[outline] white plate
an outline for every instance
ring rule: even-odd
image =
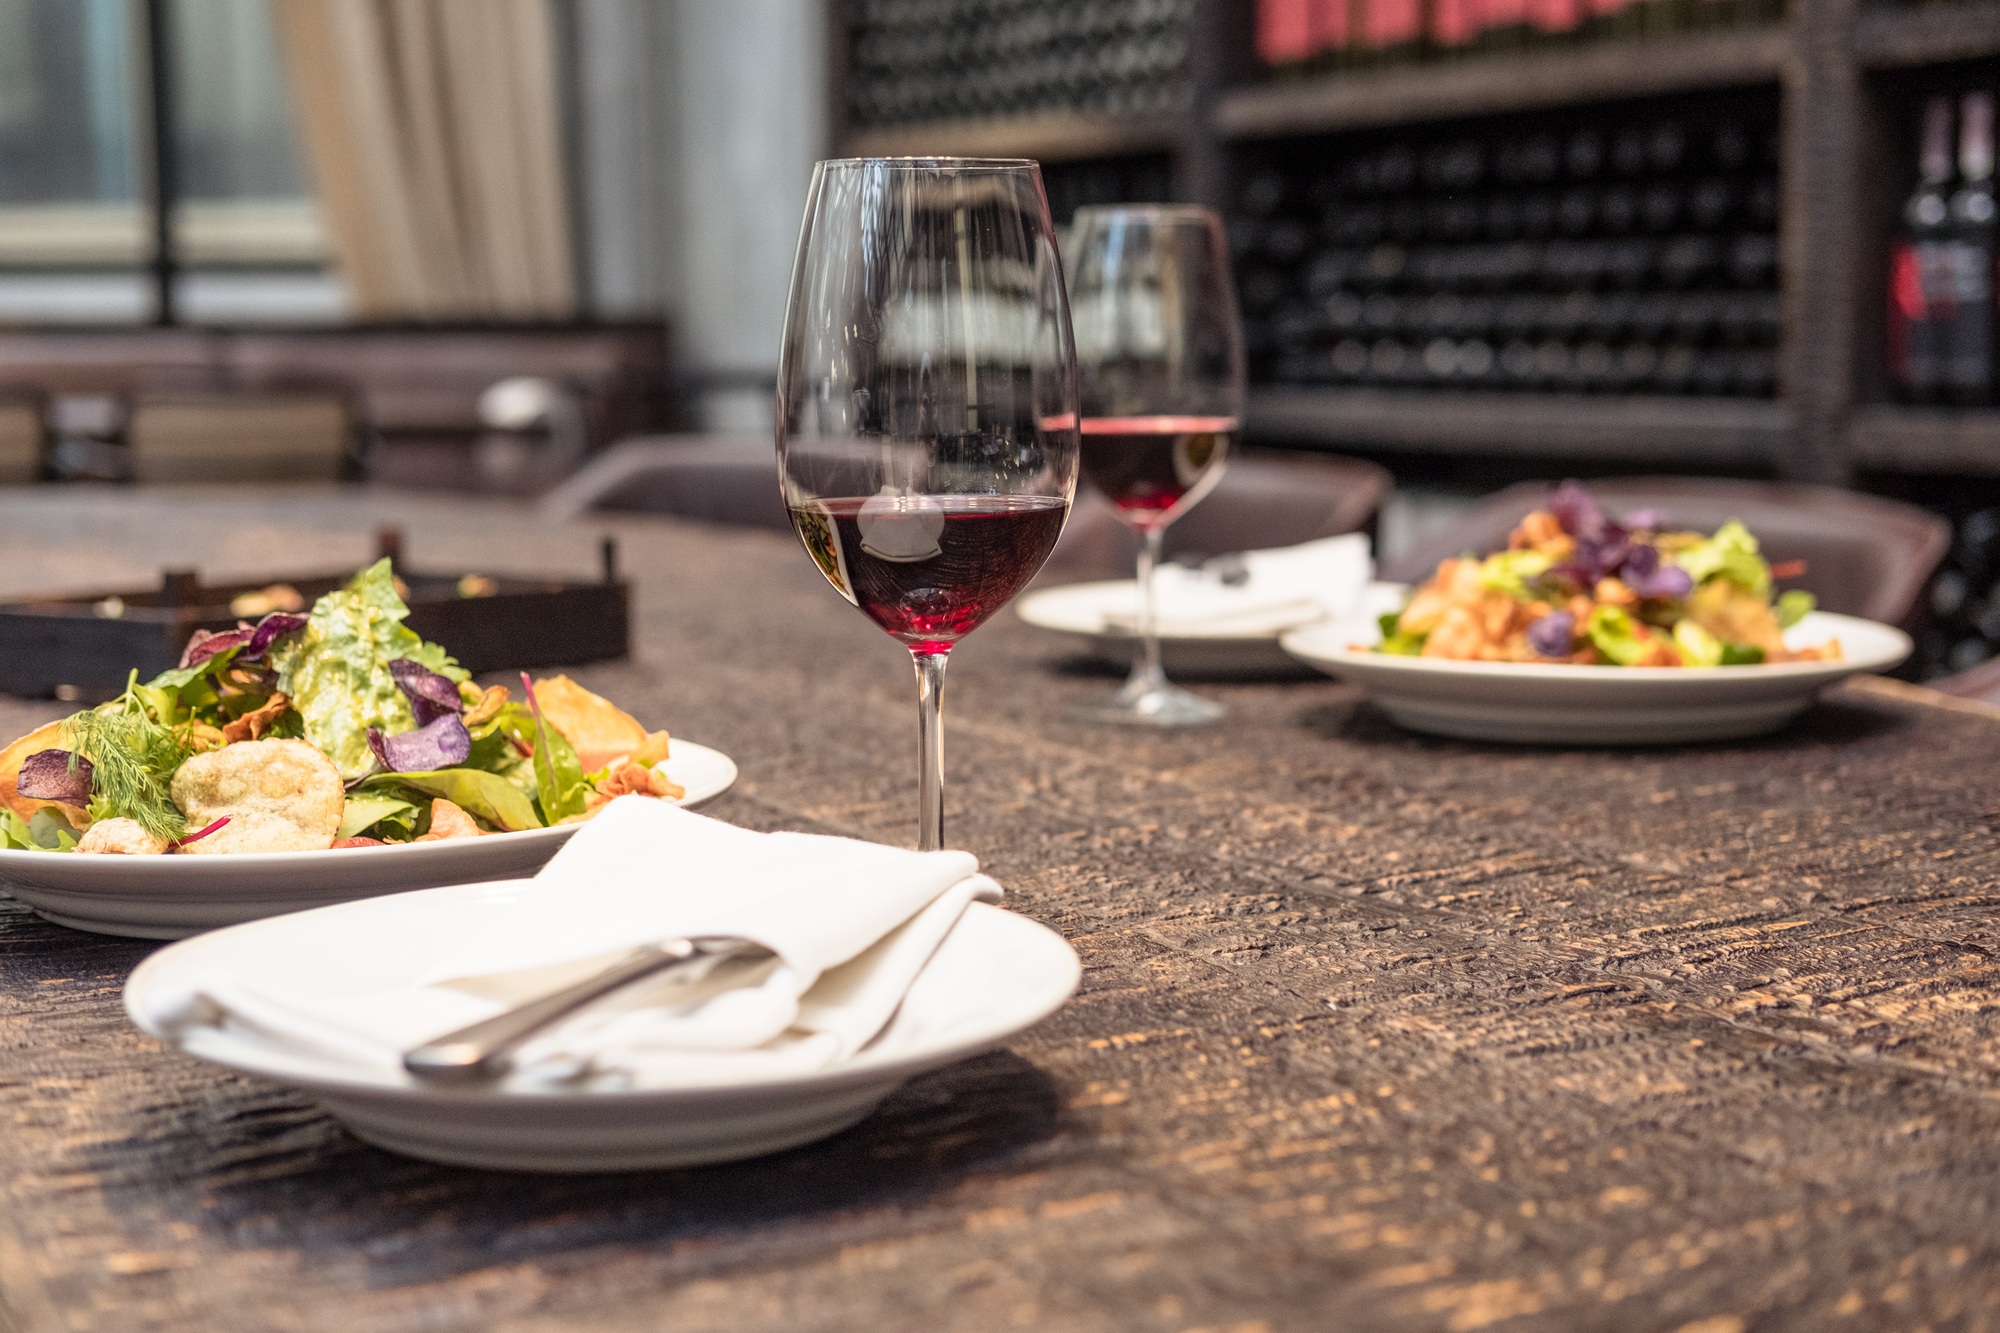
[[[1671,744],[1744,738],[1776,730],[1805,710],[1823,687],[1856,673],[1887,671],[1912,651],[1911,639],[1897,628],[1855,617],[1815,612],[1785,634],[1787,643],[1796,649],[1839,638],[1845,656],[1838,660],[1704,669],[1652,668],[1464,662],[1385,655],[1354,646],[1379,642],[1379,628],[1370,620],[1315,625],[1286,634],[1284,649],[1324,671],[1356,685],[1394,721],[1415,731],[1480,740],[1561,745]]]
[[[100,933],[155,939],[177,939],[205,930],[304,909],[419,888],[531,875],[575,832],[576,825],[463,839],[341,850],[264,854],[142,857],[0,850],[0,888],[57,924]],[[687,791],[678,803],[692,806],[722,793],[736,781],[737,765],[722,752],[676,738],[660,770]]]
[[[1135,636],[1112,621],[1135,614],[1138,594],[1136,581],[1129,579],[1067,585],[1034,591],[1015,602],[1016,613],[1029,624],[1078,637],[1093,657],[1122,669],[1129,668],[1138,643]],[[1163,663],[1169,674],[1187,676],[1231,676],[1298,675],[1302,667],[1280,644],[1287,627],[1249,634],[1227,631],[1161,636]],[[1401,585],[1374,583],[1364,592],[1362,611],[1372,615],[1399,607],[1406,591]]]
[[[1076,954],[1055,931],[997,907],[974,902],[916,981],[888,1029],[858,1055],[821,1071],[644,1091],[524,1093],[421,1085],[403,1074],[277,1048],[237,1029],[191,1028],[176,1039],[147,1025],[148,997],[191,973],[223,973],[316,996],[352,996],[409,985],[427,964],[433,940],[467,936],[512,902],[525,884],[518,881],[454,886],[350,903],[212,932],[156,952],[135,970],[125,990],[127,1012],[139,1026],[199,1057],[306,1091],[363,1140],[413,1156],[462,1165],[534,1171],[593,1171],[653,1168],[742,1159],[809,1142],[854,1124],[908,1078],[991,1048],[1055,1012],[1081,978]]]

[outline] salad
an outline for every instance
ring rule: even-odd
[[[1835,659],[1843,656],[1837,640],[1802,649],[1787,648],[1782,633],[1814,609],[1813,595],[1797,589],[1774,594],[1774,579],[1803,573],[1803,562],[1773,568],[1760,554],[1757,539],[1733,519],[1708,536],[1695,531],[1667,531],[1652,511],[1610,518],[1582,485],[1567,480],[1511,533],[1505,552],[1444,560],[1401,611],[1381,617],[1381,653],[1470,661],[1664,667],[1708,667]]]
[[[479,687],[446,651],[403,625],[408,612],[386,558],[302,612],[275,611],[224,632],[195,631],[176,667],[140,684],[135,671],[119,698],[32,731],[0,752],[0,849],[99,854],[207,854],[327,850],[474,837],[581,822],[620,794],[675,799],[684,792],[653,767],[668,754],[669,739],[562,675],[536,682],[522,674],[520,699],[506,686]]]

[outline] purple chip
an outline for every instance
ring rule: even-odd
[[[303,628],[308,622],[308,617],[302,614],[285,612],[272,612],[259,621],[242,657],[251,660],[260,659],[276,639]]]
[[[297,613],[275,612],[265,616],[254,626],[240,622],[236,628],[220,632],[196,629],[184,649],[178,664],[181,669],[195,666],[231,649],[242,648],[239,660],[254,661],[262,657],[276,639],[301,628],[307,623],[308,617]]]
[[[1620,578],[1635,594],[1644,599],[1668,599],[1685,597],[1692,591],[1693,581],[1690,575],[1678,566],[1663,562],[1656,547],[1639,543],[1632,547],[1619,573]]]
[[[184,649],[178,665],[183,669],[197,665],[219,654],[250,643],[256,634],[253,627],[240,624],[236,629],[219,632],[196,629]]]
[[[1545,615],[1534,622],[1527,631],[1527,639],[1530,647],[1541,656],[1553,658],[1567,657],[1570,653],[1574,626],[1573,616],[1567,610],[1558,610]]]
[[[80,807],[89,806],[94,768],[89,760],[64,749],[49,749],[32,754],[22,764],[17,779],[17,792],[30,799],[56,801]]]
[[[1581,483],[1572,479],[1561,483],[1549,497],[1544,507],[1556,518],[1563,531],[1578,539],[1579,543],[1603,541],[1607,534],[1607,528],[1615,526],[1608,523],[1595,499]]]
[[[438,718],[448,715],[457,716],[462,708],[462,701],[455,683],[412,659],[395,659],[388,664],[390,673],[411,704],[412,710],[420,726],[426,726]]]
[[[385,736],[378,728],[370,728],[367,734],[370,748],[386,770],[394,772],[426,772],[464,762],[470,755],[471,737],[457,713],[439,717],[417,729],[394,736]]]

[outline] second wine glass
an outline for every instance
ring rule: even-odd
[[[1140,646],[1131,677],[1111,699],[1078,711],[1093,720],[1169,726],[1211,722],[1224,715],[1221,706],[1167,682],[1158,640],[1153,587],[1166,527],[1215,487],[1237,435],[1244,393],[1244,344],[1220,217],[1195,206],[1129,205],[1080,209],[1071,228],[1067,269],[1080,376],[1082,469],[1143,540],[1138,565]]]

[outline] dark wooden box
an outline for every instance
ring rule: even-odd
[[[30,599],[0,604],[0,694],[93,702],[121,693],[134,668],[141,682],[175,665],[195,629],[227,630],[239,623],[229,606],[236,595],[261,591],[268,583],[202,586],[192,574],[173,571],[156,589]],[[607,549],[607,579],[596,583],[497,577],[490,595],[461,596],[459,576],[397,570],[408,588],[409,629],[442,646],[470,671],[522,670],[575,665],[624,657],[629,651],[629,584],[617,577]],[[345,583],[352,573],[284,579],[310,602]]]

